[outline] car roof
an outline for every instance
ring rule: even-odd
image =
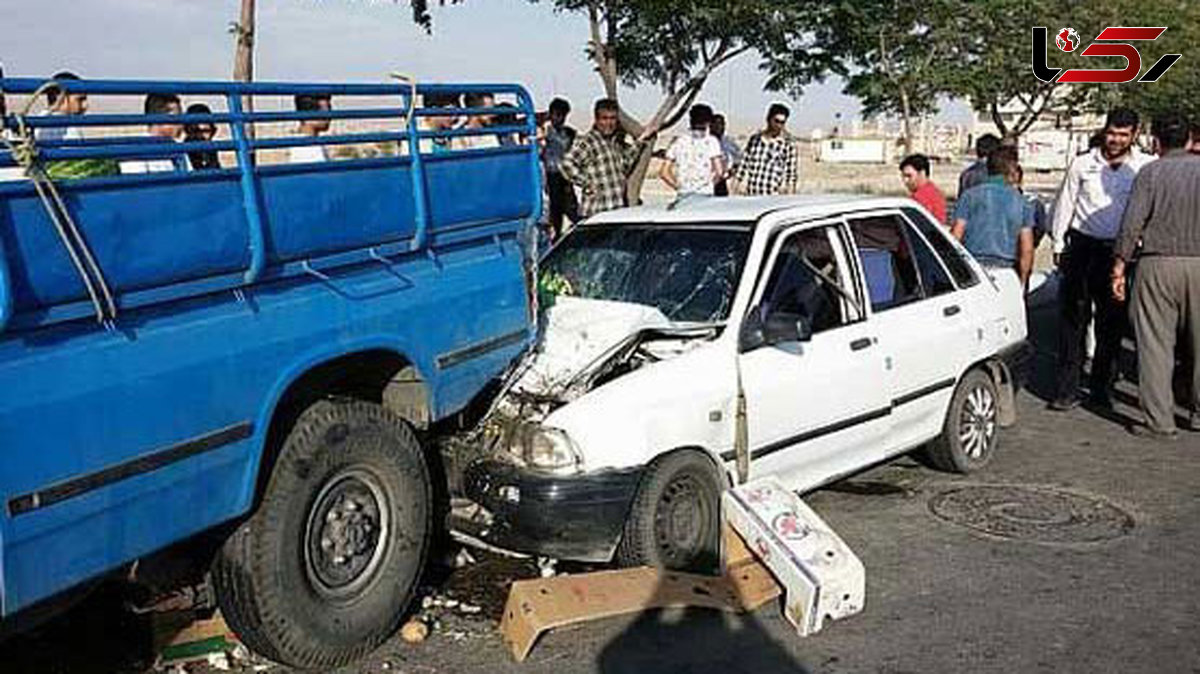
[[[854,194],[810,194],[806,195],[753,197],[687,197],[670,205],[644,206],[618,209],[597,214],[582,225],[637,224],[683,224],[754,223],[766,215],[786,210],[797,216],[819,217],[839,213],[877,208],[894,208],[916,205],[910,199],[897,197],[882,197]]]

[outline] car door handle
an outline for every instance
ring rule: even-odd
[[[850,344],[850,348],[854,351],[859,351],[870,347],[875,343],[875,339],[870,337],[865,337],[852,341]]]
[[[950,305],[943,308],[943,315],[946,317],[951,317],[956,315],[960,313],[961,309],[959,305]]]

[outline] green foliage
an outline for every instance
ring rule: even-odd
[[[763,66],[771,75],[767,86],[799,95],[806,85],[831,73],[846,78],[845,93],[859,98],[867,116],[879,114],[930,114],[937,111],[937,97],[949,89],[959,66],[952,57],[957,44],[955,17],[963,4],[957,0],[844,0],[825,4],[816,11],[789,17],[795,22],[786,28],[787,38],[782,44],[768,44]]]
[[[1046,105],[1064,105],[1076,111],[1102,111],[1116,104],[1128,105],[1148,116],[1167,110],[1181,110],[1195,117],[1200,112],[1200,3],[1193,0],[1146,0],[1130,6],[1103,0],[842,0],[826,3],[816,11],[786,17],[792,22],[782,30],[784,37],[763,42],[770,87],[798,94],[804,86],[831,73],[846,78],[845,92],[861,100],[865,114],[928,114],[936,112],[938,96],[964,97],[978,112],[992,113],[1015,101],[1025,111],[1006,133],[1019,136]],[[1166,34],[1155,42],[1136,44],[1143,57],[1143,73],[1165,52],[1185,55],[1159,82],[1072,86],[1040,82],[1031,72],[1030,51],[1033,26],[1046,26],[1051,40],[1046,53],[1051,68],[1122,68],[1125,62],[1120,57],[1079,57],[1079,52],[1106,26],[1170,26]],[[1068,54],[1054,47],[1053,36],[1064,27],[1075,28],[1081,39],[1080,50]]]
[[[48,177],[55,180],[72,180],[120,174],[120,168],[118,162],[112,159],[71,159],[48,162],[45,167],[45,172]]]
[[[1167,26],[1168,30],[1157,41],[1135,43],[1142,57],[1142,73],[1146,72],[1164,54],[1178,53],[1183,55],[1157,82],[1148,83],[1134,82],[1122,84],[1089,85],[1084,94],[1084,104],[1092,110],[1102,111],[1114,105],[1126,105],[1138,111],[1147,119],[1164,112],[1182,112],[1195,121],[1200,120],[1200,3],[1193,0],[1145,0],[1132,9],[1126,9],[1120,12],[1107,8],[1108,13],[1118,15],[1104,17],[1108,25],[1153,26]],[[1113,58],[1111,67],[1121,67],[1123,60]],[[1103,64],[1106,59],[1089,59]],[[1085,35],[1080,31],[1081,37],[1089,38],[1095,35]]]
[[[1168,110],[1200,112],[1200,55],[1193,49],[1200,39],[1200,4],[1190,0],[1144,0],[1131,6],[1101,0],[974,0],[964,15],[966,22],[962,78],[952,93],[969,98],[980,112],[1014,99],[1035,105],[1045,95],[1056,95],[1072,110],[1102,112],[1115,105],[1129,105],[1147,117]],[[1169,26],[1167,33],[1155,42],[1137,42],[1144,73],[1164,53],[1183,53],[1183,58],[1157,83],[1092,84],[1073,86],[1040,83],[1030,72],[1031,27],[1046,25],[1050,38],[1047,54],[1050,68],[1124,68],[1125,60],[1119,57],[1079,57],[1079,52],[1107,26]],[[1080,49],[1066,54],[1053,45],[1053,36],[1064,27],[1075,28],[1081,39]]]

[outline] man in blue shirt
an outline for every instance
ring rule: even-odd
[[[975,148],[977,160],[961,172],[959,179],[957,196],[961,197],[969,189],[986,181],[988,175],[987,166],[987,158],[999,150],[1001,146],[1001,139],[993,134],[985,134],[976,140]]]
[[[1033,210],[1026,207],[1025,199],[1014,186],[1018,180],[1018,165],[1014,152],[1001,150],[992,154],[987,161],[988,177],[985,182],[969,189],[960,196],[955,208],[951,231],[983,266],[992,268],[1012,270],[1017,274],[1023,287],[1027,285],[1033,262]]]

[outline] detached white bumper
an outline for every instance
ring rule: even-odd
[[[820,631],[826,619],[841,619],[860,612],[865,604],[865,570],[863,564],[837,534],[793,493],[774,478],[762,478],[725,492],[723,496],[724,517],[729,524],[746,542],[761,563],[767,566],[785,590],[785,615],[802,637]]]

